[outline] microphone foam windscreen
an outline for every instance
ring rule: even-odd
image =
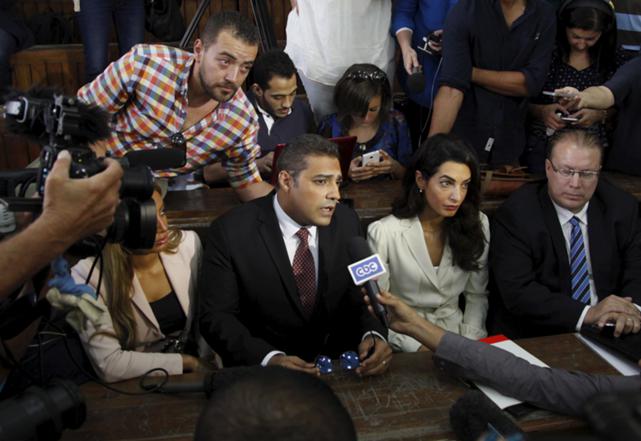
[[[408,76],[407,81],[407,87],[411,93],[417,94],[422,92],[425,88],[425,78],[422,72],[416,72]]]

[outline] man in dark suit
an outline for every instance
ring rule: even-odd
[[[513,338],[576,331],[584,324],[601,326],[608,321],[616,322],[615,334],[640,332],[641,316],[637,305],[641,304],[641,229],[639,221],[639,203],[630,195],[599,178],[603,151],[597,139],[583,131],[566,131],[553,138],[545,166],[547,178],[545,182],[526,185],[510,196],[494,216],[491,232],[490,261],[495,288],[490,301],[489,328],[495,332],[502,332]]]
[[[317,374],[314,360],[320,354],[336,357],[345,350],[357,350],[362,363],[357,372],[363,375],[380,374],[388,368],[391,350],[384,339],[388,330],[369,315],[357,288],[352,283],[346,266],[350,263],[346,245],[349,238],[361,234],[359,219],[354,211],[339,203],[339,185],[342,180],[337,147],[318,135],[302,135],[289,144],[278,159],[278,186],[276,192],[235,209],[213,222],[210,228],[200,279],[200,331],[210,345],[222,358],[225,365],[278,365]]]

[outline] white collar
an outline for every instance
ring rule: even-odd
[[[278,119],[278,118],[274,116],[269,112],[261,107],[258,100],[258,98],[256,95],[255,100],[255,105],[257,109],[263,116],[272,119],[270,120],[274,120]],[[290,115],[292,113],[292,109],[290,106],[288,114],[285,117]]]
[[[589,200],[579,212],[575,213],[565,208],[560,206],[551,199],[553,205],[557,214],[560,224],[563,225],[570,221],[572,217],[577,217],[584,225],[588,225],[587,212],[589,205]]]
[[[288,215],[279,204],[277,194],[273,198],[273,205],[283,237],[288,238],[295,237],[297,232],[302,228],[306,228],[310,234],[309,242],[315,244],[317,232],[317,226],[313,225],[303,226],[299,224]]]

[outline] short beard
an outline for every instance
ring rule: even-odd
[[[205,81],[203,74],[201,69],[198,74],[201,87],[207,95],[210,98],[220,103],[229,101],[235,94],[238,88],[234,85],[232,85],[233,91],[229,96],[221,95],[216,92],[214,87],[210,88]]]

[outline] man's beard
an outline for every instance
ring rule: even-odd
[[[235,94],[238,88],[234,83],[228,82],[222,85],[209,86],[205,80],[203,76],[202,69],[199,73],[199,77],[202,88],[208,96],[218,102],[225,102],[231,99]],[[232,90],[228,95],[219,90],[218,87],[227,87]]]

